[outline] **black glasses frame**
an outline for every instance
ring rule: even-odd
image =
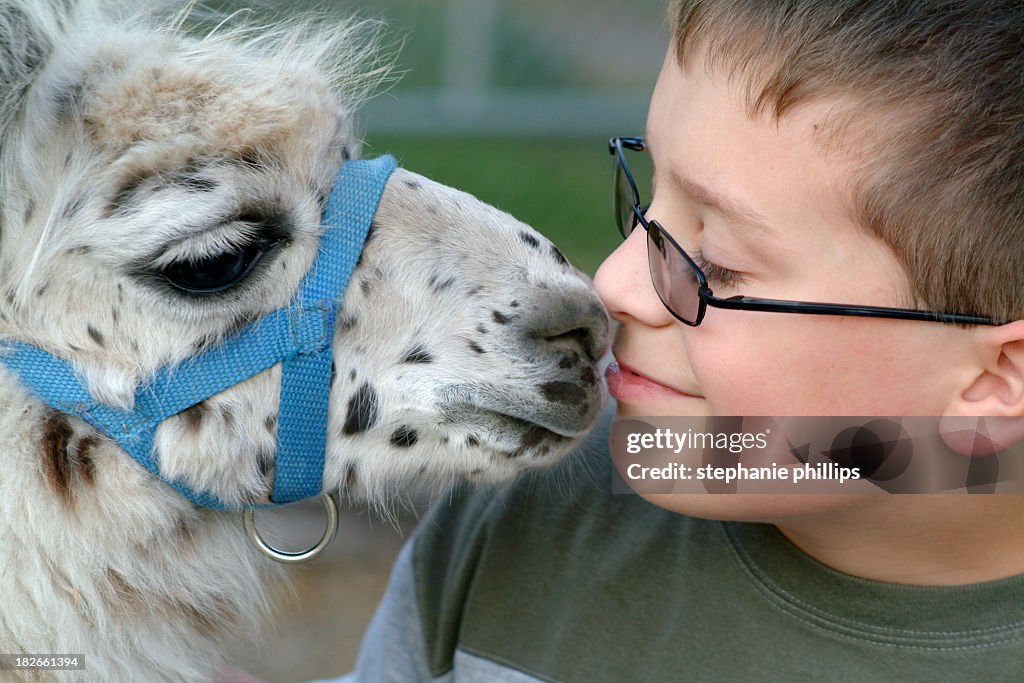
[[[673,309],[655,283],[655,289],[666,308],[680,321],[692,327],[700,326],[708,307],[737,310],[896,319],[968,325],[994,325],[999,324],[989,317],[965,314],[951,314],[913,309],[768,299],[742,296],[724,298],[716,297],[708,285],[707,276],[689,255],[664,229],[658,221],[645,219],[646,206],[642,206],[636,183],[626,161],[624,150],[646,151],[644,139],[639,137],[614,137],[609,140],[609,153],[615,157],[614,198],[613,204],[619,229],[624,238],[628,237],[637,224],[642,225],[648,234],[648,250],[660,238],[668,242],[682,257],[693,272],[697,282],[698,309],[694,320],[689,320]],[[620,172],[625,176],[632,194],[631,203],[632,223],[623,225],[623,199],[620,195]]]

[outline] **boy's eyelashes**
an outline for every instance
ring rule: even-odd
[[[695,251],[691,256],[692,259],[705,275],[710,283],[714,283],[724,287],[729,287],[743,282],[743,274],[723,267],[713,263],[704,258],[703,254],[699,251]]]

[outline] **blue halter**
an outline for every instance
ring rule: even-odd
[[[10,352],[0,353],[0,363],[17,373],[22,383],[37,397],[59,411],[77,416],[116,442],[124,451],[193,503],[208,508],[224,510],[276,506],[319,495],[321,491],[325,456],[335,320],[347,285],[356,264],[385,185],[396,163],[392,157],[344,162],[325,207],[319,253],[290,304],[254,322],[221,343],[175,365],[162,367],[136,392],[134,408],[131,412],[97,403],[68,362],[34,346],[14,341],[3,342]],[[178,481],[169,481],[160,474],[154,444],[157,427],[164,420],[279,363],[283,364],[272,504],[230,505],[207,492],[197,492]]]

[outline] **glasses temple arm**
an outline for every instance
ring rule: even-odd
[[[709,306],[725,309],[805,314],[832,315],[929,321],[975,325],[993,325],[998,324],[989,317],[960,314],[945,314],[929,311],[898,308],[775,300],[741,296],[723,298],[715,297],[708,289],[701,289],[700,296]]]

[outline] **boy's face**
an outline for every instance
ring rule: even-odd
[[[850,209],[853,138],[826,148],[827,135],[814,136],[828,124],[829,103],[806,105],[775,121],[769,116],[749,118],[739,88],[695,61],[685,73],[670,53],[664,64],[651,101],[646,139],[655,168],[655,193],[646,217],[656,220],[691,254],[741,275],[724,282],[705,267],[714,294],[881,306],[907,306],[907,285],[892,249],[857,225]],[[626,378],[610,378],[622,415],[941,415],[967,373],[970,331],[937,323],[709,309],[702,324],[694,329],[677,322],[659,301],[648,271],[646,232],[640,226],[601,266],[595,280],[600,294],[621,326],[614,349],[618,362],[670,389],[641,385]],[[746,216],[731,215],[730,209],[742,209]]]
[[[829,140],[827,132],[829,103],[809,104],[788,113],[776,122],[771,116],[748,117],[740,87],[718,73],[706,71],[696,58],[685,72],[669,51],[651,101],[646,138],[655,168],[655,193],[646,217],[657,220],[691,256],[698,251],[706,261],[741,274],[734,282],[708,277],[717,297],[744,295],[778,299],[884,306],[907,306],[907,284],[892,250],[854,222],[850,186],[858,139]],[[650,416],[693,415],[943,415],[950,400],[970,384],[972,345],[966,343],[973,331],[936,323],[709,309],[701,326],[693,329],[678,322],[664,307],[650,283],[645,230],[640,226],[600,267],[594,282],[611,313],[621,324],[613,349],[622,372],[608,376],[621,415]]]

